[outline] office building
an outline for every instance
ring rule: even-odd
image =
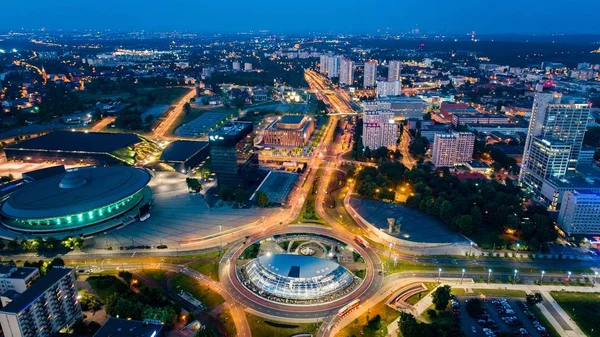
[[[263,136],[263,143],[267,145],[292,146],[296,147],[305,145],[311,137],[315,127],[313,118],[308,116],[298,115],[286,115],[274,121],[268,126],[265,129]]]
[[[178,172],[185,173],[201,164],[207,157],[209,153],[209,143],[204,141],[182,140],[177,140],[172,142],[165,148],[161,154],[159,161],[171,166]]]
[[[36,281],[25,291],[0,310],[0,323],[5,337],[44,337],[53,335],[82,317],[81,309],[77,297],[77,290],[73,269],[55,267],[44,276]]]
[[[568,172],[576,169],[590,111],[590,106],[586,104],[561,104],[561,95],[557,93],[536,92],[523,155],[523,161],[519,178],[519,182],[524,189],[533,195],[533,200],[540,201],[540,194],[544,180],[550,177],[560,178]],[[545,165],[554,165],[549,168]]]
[[[247,122],[233,121],[226,124],[222,127],[209,135],[211,163],[212,171],[216,174],[218,186],[232,187],[233,188],[245,185],[248,181],[249,175],[258,164],[258,158],[253,147],[253,127],[252,122]]]
[[[583,146],[580,151],[578,160],[577,165],[578,169],[581,166],[589,166],[593,164],[594,162],[595,152],[595,148],[590,146]]]
[[[464,164],[472,160],[473,148],[474,150],[475,135],[468,132],[455,132],[457,133],[443,134],[435,134],[432,152],[432,162],[435,167],[452,167],[460,164]]]
[[[236,61],[235,60],[232,64],[232,68],[234,71],[238,71],[241,70],[241,66],[240,62]]]
[[[569,191],[565,193],[558,217],[558,224],[563,231],[568,235],[579,235],[600,234],[600,193],[587,191]]]
[[[363,118],[363,146],[372,149],[376,149],[380,147],[393,147],[396,145],[398,136],[398,126],[394,119],[394,113],[390,111],[383,111],[364,111]]]
[[[244,64],[244,71],[251,71],[253,69],[252,64],[252,63],[247,62],[245,63]]]
[[[398,119],[408,119],[413,118],[422,119],[427,106],[426,102],[419,98],[413,97],[408,97],[399,96],[395,97],[384,97],[374,101],[368,101],[364,103],[364,111],[390,111],[394,113],[394,117]]]
[[[376,75],[377,71],[377,63],[374,61],[367,61],[364,66],[363,81],[363,87],[365,88],[369,88],[374,86],[375,84]]]
[[[38,268],[32,267],[19,267],[12,265],[1,264],[0,267],[0,294],[4,294],[8,291],[14,291],[18,293],[22,293],[27,290],[33,281],[40,276]]]
[[[401,62],[397,60],[393,60],[389,62],[388,71],[388,81],[396,81],[400,80]]]
[[[339,83],[343,85],[352,85],[353,83],[354,64],[352,60],[350,59],[342,58],[340,64],[340,74]]]
[[[452,114],[452,124],[456,127],[461,125],[472,124],[507,124],[510,122],[510,118],[508,116],[497,114],[486,114],[479,113],[475,114]]]
[[[393,81],[377,81],[376,89],[377,95],[378,97],[399,96],[401,93],[401,82],[397,80]]]

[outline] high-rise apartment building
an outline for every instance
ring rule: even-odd
[[[55,267],[43,277],[34,282],[30,287],[0,310],[0,323],[5,337],[44,337],[53,335],[83,316],[77,297],[77,290],[73,269]]]
[[[374,86],[375,84],[376,75],[377,71],[377,63],[374,61],[367,61],[364,66],[363,81],[363,87],[365,88],[369,88]]]
[[[532,193],[534,201],[539,197],[545,180],[551,177],[561,178],[569,171],[574,171],[577,165],[591,107],[587,104],[561,104],[561,95],[557,93],[537,92],[535,97],[525,145],[519,182],[528,192]]]
[[[432,152],[432,162],[435,167],[451,167],[471,161],[474,149],[475,135],[468,132],[454,132],[456,133],[442,134],[435,134]]]
[[[393,80],[395,81],[377,81],[376,91],[378,97],[400,96],[401,92],[401,82],[397,80]]]
[[[354,62],[350,59],[342,58],[340,64],[340,74],[339,83],[345,85],[351,85],[353,84]]]
[[[23,293],[31,285],[32,281],[40,276],[38,268],[32,267],[18,267],[13,265],[3,264],[0,267],[0,295],[12,290],[18,293]]]
[[[321,74],[325,74],[327,73],[328,59],[328,55],[321,55],[320,57],[319,70]]]
[[[241,66],[240,62],[236,61],[235,60],[232,64],[232,68],[234,71],[238,71],[241,70]]]
[[[247,71],[251,71],[253,69],[252,64],[252,63],[247,62],[245,63],[244,64],[244,70]]]
[[[341,57],[339,56],[329,56],[327,59],[327,74],[328,78],[339,77],[340,69],[340,63]]]
[[[400,80],[401,62],[397,60],[391,60],[393,61],[389,61],[388,72],[388,81],[395,81]]]
[[[363,116],[363,146],[372,149],[376,149],[382,147],[392,147],[396,145],[398,134],[398,125],[394,120],[394,113],[391,111],[383,111],[364,111]]]
[[[600,193],[588,191],[569,191],[564,194],[558,217],[558,223],[561,229],[568,235],[580,234],[585,235],[600,234]]]

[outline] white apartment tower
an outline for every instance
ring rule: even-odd
[[[574,171],[577,165],[591,107],[587,104],[561,104],[561,95],[557,93],[537,92],[535,96],[524,151],[519,182],[526,190],[532,193],[535,198],[539,197],[544,180],[550,177],[561,178],[569,171]]]
[[[382,147],[392,147],[396,145],[398,130],[398,126],[394,119],[394,113],[390,111],[364,111],[363,116],[363,146],[372,149],[376,149]]]
[[[432,162],[435,167],[451,167],[471,161],[474,149],[475,135],[468,132],[455,132],[457,133],[443,134],[435,134],[432,152]]]
[[[340,74],[339,83],[345,85],[352,85],[353,81],[354,64],[352,60],[350,59],[342,58],[340,64]]]
[[[377,71],[377,63],[374,61],[367,61],[364,66],[363,81],[363,87],[365,88],[369,88],[374,86],[375,84],[376,75]]]
[[[376,89],[378,98],[379,97],[398,96],[401,94],[401,83],[398,79],[394,81],[377,81],[377,85]]]
[[[589,191],[566,191],[563,197],[558,217],[558,223],[561,228],[567,235],[580,234],[587,235],[600,234],[600,193]]]
[[[328,59],[328,55],[321,55],[320,58],[319,69],[321,74],[325,74],[327,73]]]
[[[44,337],[53,335],[82,317],[81,309],[77,297],[77,288],[75,282],[74,274],[72,269],[55,267],[43,277],[34,282],[27,290],[13,300],[0,310],[0,322],[5,337]]]
[[[401,62],[397,60],[391,60],[393,61],[389,61],[388,72],[388,81],[395,81],[400,80]]]
[[[339,56],[329,56],[327,59],[327,74],[328,78],[339,77],[340,69],[340,61],[341,57]]]

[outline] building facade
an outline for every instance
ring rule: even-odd
[[[393,81],[377,81],[376,90],[376,92],[378,97],[397,96],[401,95],[401,82],[397,80]]]
[[[364,66],[363,81],[363,87],[366,88],[370,88],[374,86],[375,84],[376,75],[377,71],[377,63],[374,61],[367,61]]]
[[[395,146],[398,138],[398,125],[394,120],[394,113],[390,111],[365,111],[363,115],[363,146],[372,149],[376,149],[382,147],[387,147],[389,148]]]
[[[561,229],[568,235],[583,234],[581,235],[600,234],[600,193],[587,191],[568,191],[564,195],[558,218],[558,223]]]
[[[272,122],[265,130],[263,134],[263,143],[267,145],[292,146],[296,147],[306,145],[314,130],[315,126],[313,118],[308,116],[294,116],[288,115]]]
[[[354,66],[354,62],[350,59],[342,58],[340,64],[340,74],[339,83],[343,85],[348,85],[348,86],[353,84]]]
[[[22,293],[27,290],[33,281],[40,276],[38,268],[32,267],[19,267],[12,265],[0,265],[0,294],[3,294],[8,291],[12,290],[18,293]]]
[[[258,157],[253,148],[253,127],[252,122],[246,122],[232,121],[209,135],[211,162],[212,171],[216,174],[219,187],[223,186],[233,188],[245,185],[248,181],[248,176],[252,169],[258,165]]]
[[[435,134],[432,152],[432,162],[435,167],[452,167],[460,164],[464,164],[472,160],[473,151],[474,149],[475,135],[468,132],[454,132],[456,133],[442,134]]]
[[[327,74],[328,78],[330,78],[339,77],[340,69],[340,63],[341,57],[339,56],[328,56],[327,59]]]
[[[507,124],[510,122],[510,118],[504,115],[496,114],[452,114],[452,124],[456,127],[461,125],[472,124]]]
[[[393,60],[389,62],[388,71],[388,81],[396,81],[400,80],[401,62],[398,60]]]
[[[524,150],[522,167],[519,178],[519,182],[527,192],[531,193],[534,200],[539,201],[542,187],[544,180],[550,176],[560,178],[568,172],[576,169],[590,111],[590,106],[586,104],[561,104],[561,95],[557,93],[536,92]],[[568,152],[566,160],[566,170],[565,167],[565,152]],[[544,165],[557,165],[548,168]]]
[[[77,290],[73,269],[55,267],[43,277],[38,280],[24,292],[0,310],[0,323],[5,337],[50,337],[83,316],[77,297]]]

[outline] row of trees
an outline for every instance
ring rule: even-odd
[[[394,200],[396,188],[406,185],[412,192],[406,202],[406,206],[417,209],[437,217],[454,229],[466,235],[482,235],[486,233],[493,233],[495,237],[508,229],[514,230],[529,247],[537,250],[542,243],[555,240],[557,233],[547,212],[543,207],[531,207],[524,209],[521,199],[522,191],[508,178],[504,184],[495,181],[477,180],[460,181],[446,169],[436,171],[429,165],[419,165],[411,170],[398,163],[385,163],[376,168],[366,167],[357,174],[357,191],[363,197],[369,198]],[[501,245],[502,240],[491,243]]]
[[[72,238],[74,237],[68,237],[61,240],[51,237],[45,239],[41,237],[37,237],[32,240],[21,240],[15,239],[7,241],[0,238],[0,251],[5,249],[12,253],[22,252],[20,251],[29,252],[42,252],[55,251],[63,249],[67,249],[71,250],[75,248],[79,248],[83,247],[85,240],[80,237]]]

